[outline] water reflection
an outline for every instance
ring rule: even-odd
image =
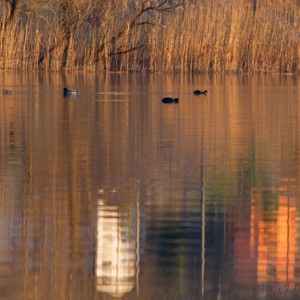
[[[257,272],[257,283],[262,284],[271,283],[280,285],[293,286],[300,282],[294,277],[297,273],[295,257],[296,233],[296,182],[295,178],[281,178],[277,188],[257,188],[252,190],[251,216],[250,231],[250,240],[251,258],[257,257],[257,270],[252,270]]]
[[[190,76],[98,74],[27,74],[1,73],[3,86],[24,92],[7,96],[0,96],[0,293],[7,299],[248,299],[285,297],[291,299],[299,296],[300,274],[299,248],[300,244],[299,183],[299,79],[292,77],[262,76]],[[63,86],[74,86],[82,91],[77,97],[64,99],[61,90]],[[180,97],[179,106],[165,106],[159,101],[163,96]],[[210,92],[205,98],[194,97],[192,91],[203,86]]]
[[[126,219],[119,211],[119,207],[115,204],[105,204],[104,199],[99,199],[98,204],[98,213],[97,217],[98,221],[97,230],[97,244],[96,263],[97,291],[107,293],[116,298],[120,298],[125,294],[129,292],[134,288],[135,284],[137,253],[139,252],[137,239],[136,232],[131,232],[130,227]],[[136,221],[134,218],[132,222]]]

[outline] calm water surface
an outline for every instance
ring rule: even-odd
[[[14,94],[0,96],[0,299],[150,299],[300,299],[300,200],[299,196],[300,158],[300,78],[288,76],[201,76],[60,74],[0,73],[1,88],[16,90]],[[64,99],[61,92],[64,86],[81,89],[80,95]],[[166,96],[180,97],[179,104],[170,105],[162,104],[159,99]],[[197,88],[209,90],[208,96],[194,96],[191,92]]]

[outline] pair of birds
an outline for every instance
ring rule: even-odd
[[[63,89],[63,94],[66,96],[71,95],[75,95],[79,93],[79,90],[70,89],[66,88]],[[15,91],[11,90],[3,89],[3,94],[11,94],[16,93]]]
[[[179,99],[177,98],[166,97],[161,100],[164,103],[178,103],[179,101]],[[197,90],[193,91],[193,94],[196,95],[207,95],[208,91],[207,93],[207,90],[202,91],[200,90]]]

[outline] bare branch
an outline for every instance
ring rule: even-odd
[[[138,45],[129,49],[117,51],[118,52],[113,52],[109,53],[109,56],[119,55],[121,54],[125,54],[141,48],[145,46],[145,44],[140,44],[142,45]]]
[[[158,23],[146,21],[141,22],[134,24],[137,26],[148,25],[155,26],[159,26],[165,28],[166,28],[166,26]]]
[[[96,63],[99,59],[99,54],[106,48],[104,47],[114,45],[119,40],[127,33],[134,28],[141,26],[151,25],[152,26],[161,26],[165,28],[164,26],[154,22],[146,21],[139,21],[142,16],[147,12],[151,10],[152,11],[156,11],[161,13],[165,12],[172,11],[184,4],[185,0],[180,0],[180,2],[174,5],[166,6],[168,0],[163,0],[161,3],[155,6],[152,6],[149,1],[143,1],[141,9],[138,12],[131,20],[130,22],[125,25],[122,29],[108,40],[103,41],[98,48],[96,48],[94,53],[95,61]],[[137,49],[143,46],[138,46],[127,50],[123,51],[116,52],[116,54],[121,54],[129,52]],[[116,55],[115,54],[110,55]]]
[[[168,0],[164,0],[164,1],[156,6],[156,8],[160,8],[161,7],[168,2],[166,1]]]
[[[181,0],[181,2],[177,4],[170,6],[164,7],[163,9],[163,7],[167,2],[167,0],[164,0],[164,1],[156,6],[152,7],[149,8],[152,10],[154,10],[160,12],[170,11],[174,10],[179,7],[183,5],[185,1],[186,0]]]

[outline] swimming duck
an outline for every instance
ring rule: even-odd
[[[64,88],[63,91],[63,93],[65,96],[70,95],[77,95],[79,92],[79,90],[76,90]]]
[[[193,91],[193,94],[196,95],[207,95],[208,91],[207,93],[207,90],[202,91],[200,90],[197,90]]]
[[[161,100],[163,103],[178,103],[179,101],[179,99],[177,98],[166,97]]]
[[[11,90],[3,89],[3,94],[11,94],[14,92]]]

